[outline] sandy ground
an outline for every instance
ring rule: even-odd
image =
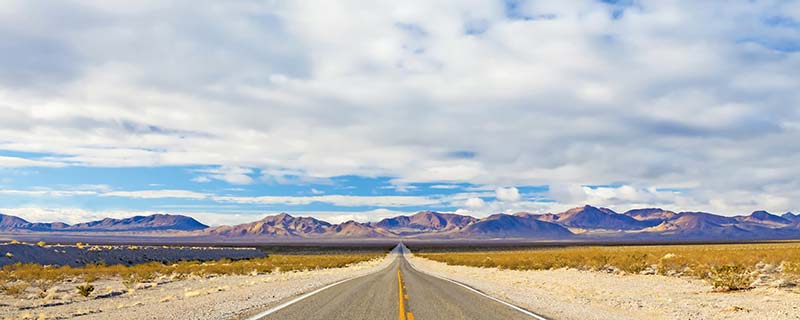
[[[16,299],[0,294],[0,319],[205,319],[234,319],[260,311],[276,304],[283,299],[309,291],[343,279],[355,277],[373,272],[388,265],[394,257],[390,255],[386,258],[365,262],[342,268],[243,276],[221,276],[210,278],[198,278],[173,281],[166,279],[148,284],[140,284],[139,288],[129,292],[119,281],[99,281],[94,284],[97,289],[93,297],[83,298],[75,293],[75,284],[64,284],[48,293],[48,297],[44,299]]]
[[[714,292],[709,284],[701,280],[655,275],[622,275],[599,272],[564,269],[540,271],[517,271],[461,266],[453,266],[417,257],[411,257],[410,260],[419,270],[461,282],[491,295],[553,319],[777,319],[800,319],[800,292],[796,289],[775,288],[764,286],[749,290],[729,293]]]

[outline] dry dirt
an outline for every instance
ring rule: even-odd
[[[554,319],[772,319],[800,319],[800,293],[797,289],[777,288],[764,286],[749,290],[725,293],[713,291],[709,284],[701,280],[655,275],[625,275],[567,269],[536,271],[518,271],[462,266],[453,266],[417,257],[408,258],[419,270],[461,282],[493,296]]]
[[[231,319],[268,308],[282,300],[340,280],[355,277],[376,271],[386,266],[393,258],[390,254],[387,258],[360,263],[343,268],[238,276],[220,276],[209,278],[192,278],[174,281],[166,279],[146,284],[139,284],[139,288],[128,292],[120,281],[98,281],[94,283],[96,290],[89,299],[76,294],[75,283],[64,283],[49,291],[46,299],[17,299],[0,294],[0,319],[221,319]]]

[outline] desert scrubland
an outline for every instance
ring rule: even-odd
[[[800,313],[800,243],[765,243],[750,244],[579,247],[524,250],[432,252],[417,253],[410,261],[421,270],[465,283],[485,292],[557,319],[798,319]]]
[[[97,263],[79,267],[16,263],[7,265],[0,269],[0,319],[100,319],[117,318],[178,319],[210,319],[233,318],[260,310],[283,299],[333,282],[371,272],[388,261],[385,253],[372,252],[366,253],[334,253],[272,254],[266,257],[241,260],[181,261],[171,263],[151,262],[132,265],[107,265]]]
[[[65,265],[74,267],[100,263],[108,265],[131,265],[149,262],[159,262],[166,263],[187,260],[205,261],[225,259],[238,260],[245,259],[260,258],[266,255],[263,251],[249,247],[178,246],[106,245],[98,245],[79,243],[70,245],[38,243],[21,243],[13,240],[12,242],[0,244],[0,266],[22,263],[22,264],[31,263],[45,265]]]

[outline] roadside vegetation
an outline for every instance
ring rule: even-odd
[[[224,260],[206,262],[192,261],[184,261],[167,264],[156,262],[145,263],[131,266],[95,264],[79,267],[60,266],[61,267],[19,263],[5,266],[0,269],[0,292],[9,295],[19,295],[33,288],[43,296],[54,285],[65,282],[84,283],[75,289],[83,296],[89,296],[95,288],[90,284],[101,279],[119,279],[127,288],[133,288],[140,283],[151,282],[158,278],[167,278],[171,280],[179,280],[191,277],[207,277],[223,275],[251,275],[269,273],[280,271],[295,271],[344,267],[355,263],[384,257],[384,253],[363,253],[361,254],[326,254],[304,255],[271,255],[267,257],[236,261]]]
[[[716,290],[723,291],[746,289],[751,287],[765,275],[769,275],[782,283],[792,285],[800,280],[800,243],[785,243],[689,245],[617,246],[599,246],[490,251],[446,252],[425,252],[415,254],[421,257],[449,264],[517,270],[543,270],[565,268],[638,274],[658,274],[670,276],[688,276],[707,280]]]

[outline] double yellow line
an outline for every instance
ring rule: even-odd
[[[404,295],[402,276],[399,266],[397,272],[398,284],[398,297],[399,301],[398,308],[399,313],[398,314],[398,320],[414,320],[414,315],[410,312],[406,312],[405,307],[405,301],[404,301],[407,297],[407,295]]]

